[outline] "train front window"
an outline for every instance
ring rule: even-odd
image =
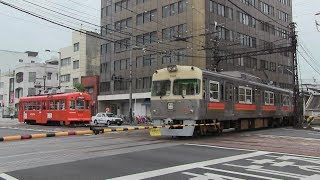
[[[152,88],[152,96],[169,96],[170,94],[170,84],[171,84],[170,80],[163,80],[161,81],[153,81]]]
[[[200,80],[198,79],[178,79],[173,82],[173,94],[176,95],[183,95],[181,96],[190,95],[196,95],[200,93]]]
[[[77,100],[76,103],[76,109],[80,110],[78,109],[84,109],[85,105],[85,100]]]

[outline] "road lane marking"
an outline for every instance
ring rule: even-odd
[[[212,145],[198,144],[194,144],[188,143],[183,145],[192,146],[207,147],[214,148],[223,149],[234,150],[238,150],[251,152],[255,152],[258,150],[246,149],[236,148],[228,147],[216,146]]]
[[[189,178],[189,180],[207,180],[211,179],[218,180],[225,180],[223,179],[230,180],[246,180],[244,179],[243,179],[231,177],[226,176],[222,175],[214,174],[210,173],[206,173],[203,175],[187,172],[185,172],[181,173],[189,176],[193,176],[193,178]]]
[[[201,169],[204,169],[214,171],[226,173],[240,175],[251,177],[256,178],[271,180],[280,180],[276,178],[267,177],[265,176],[261,176],[252,174],[243,173],[234,171],[231,171],[219,169],[207,167],[201,167]]]
[[[254,152],[258,150],[259,149],[247,149],[237,148],[229,147],[217,146],[201,144],[193,144],[187,143],[183,145],[192,146],[207,147],[223,149],[235,150],[246,151],[251,152],[249,151]],[[316,156],[310,156],[298,154],[286,153],[274,151],[265,151],[267,152],[279,154],[284,155],[296,156],[298,157],[309,158],[318,159],[320,162],[320,158]],[[271,155],[265,155],[268,156],[273,156]]]
[[[222,158],[205,161],[194,163],[186,164],[167,168],[150,171],[141,173],[124,176],[110,179],[113,180],[132,179],[138,180],[139,179],[144,179],[151,178],[164,175],[188,170],[202,167],[212,165],[224,163],[239,160],[258,156],[270,154],[270,152],[258,151],[255,152],[233,156]]]
[[[1,175],[0,173],[0,178],[2,178],[6,180],[18,180],[18,179],[13,177],[7,174],[3,173]]]
[[[308,177],[306,175],[302,175],[286,172],[279,171],[266,169],[254,168],[253,168],[249,166],[245,166],[230,164],[224,164],[222,165],[233,167],[242,168],[246,170],[247,171],[256,172],[270,175],[274,175],[286,177],[297,179],[304,178]]]

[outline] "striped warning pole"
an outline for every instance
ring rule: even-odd
[[[96,134],[114,132],[127,131],[131,131],[144,130],[151,129],[170,128],[174,128],[192,126],[219,126],[219,123],[212,123],[208,124],[195,124],[177,125],[173,125],[153,126],[143,126],[135,127],[115,128],[104,128],[94,127],[89,130],[80,131],[66,132],[45,133],[41,134],[22,135],[10,136],[0,137],[0,142],[6,141],[25,140],[30,139],[47,138],[51,137],[70,136],[79,135],[92,134]]]

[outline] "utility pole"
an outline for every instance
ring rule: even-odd
[[[130,38],[130,52],[129,67],[130,74],[129,77],[129,114],[130,122],[133,122],[133,118],[132,105],[132,66],[133,50],[133,34]]]
[[[301,111],[301,107],[299,107],[300,102],[300,98],[299,85],[298,72],[297,53],[297,35],[295,30],[296,26],[295,22],[290,24],[291,36],[291,46],[293,47],[292,54],[293,78],[293,102],[294,122],[294,126],[298,128],[301,128],[302,126],[302,120]]]
[[[218,25],[217,22],[214,22],[214,26],[213,33],[214,36],[213,41],[213,56],[214,60],[213,64],[211,61],[211,67],[212,65],[214,66],[210,68],[210,70],[217,71],[219,62],[218,57],[219,59],[219,53],[218,49],[219,43],[219,37],[217,29]]]

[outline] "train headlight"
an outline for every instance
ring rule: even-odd
[[[178,70],[176,65],[169,65],[171,66],[167,66],[167,70],[170,72],[176,72]]]

